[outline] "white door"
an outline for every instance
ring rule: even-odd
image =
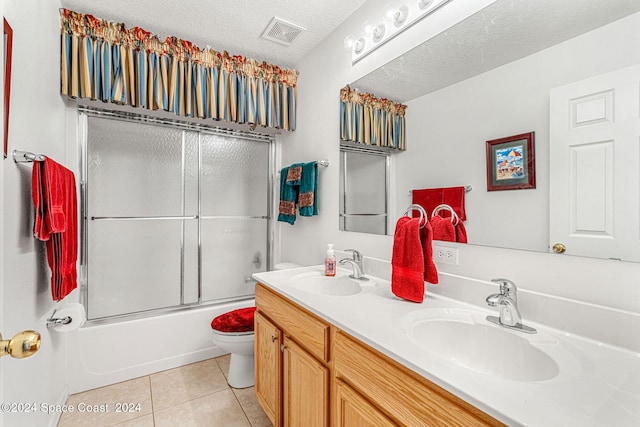
[[[558,242],[566,246],[566,254],[640,261],[640,178],[639,174],[640,114],[640,64],[553,89],[550,94],[550,239],[551,247]]]

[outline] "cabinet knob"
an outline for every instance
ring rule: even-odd
[[[280,347],[281,352],[284,352],[287,347],[285,346],[287,345],[282,344]]]
[[[564,244],[560,243],[555,243],[552,248],[554,253],[563,253],[566,251],[566,247]]]
[[[272,342],[274,342],[278,340],[278,337],[276,336],[272,336],[271,339]]]

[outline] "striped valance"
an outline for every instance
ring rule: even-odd
[[[61,8],[61,94],[76,98],[86,98],[155,110],[162,109],[183,116],[247,123],[287,130],[295,130],[297,72],[270,64],[210,49],[202,49],[188,41],[169,36],[164,41],[139,27],[127,29],[124,24],[111,22]]]
[[[360,92],[347,86],[340,91],[340,108],[341,140],[382,147],[389,147],[401,150],[405,150],[405,111],[408,106],[382,98],[378,98],[369,93]]]

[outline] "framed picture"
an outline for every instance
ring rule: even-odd
[[[8,153],[8,136],[9,118],[10,98],[11,76],[12,50],[12,45],[13,31],[6,19],[3,18],[4,22],[4,65],[5,69],[4,78],[4,158],[6,158]]]
[[[492,191],[522,189],[531,189],[536,188],[535,173],[535,165],[534,132],[530,132],[493,140],[486,141],[487,191]]]

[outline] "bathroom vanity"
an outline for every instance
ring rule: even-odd
[[[335,278],[324,277],[322,265],[281,271],[257,273],[255,331],[256,395],[274,426],[336,426],[447,425],[455,426],[500,425],[561,426],[636,425],[640,418],[640,358],[637,353],[606,345],[531,322],[538,333],[526,334],[496,325],[486,320],[495,310],[428,293],[423,303],[417,304],[398,299],[390,291],[390,281],[375,277],[363,282],[348,278],[350,271],[339,269]]]
[[[400,425],[423,425],[478,426],[503,424],[428,380],[420,376],[339,328],[327,322],[280,294],[258,282],[256,289],[255,337],[256,341],[256,395],[274,426],[326,426],[330,425],[360,427],[367,426],[376,427]]]

